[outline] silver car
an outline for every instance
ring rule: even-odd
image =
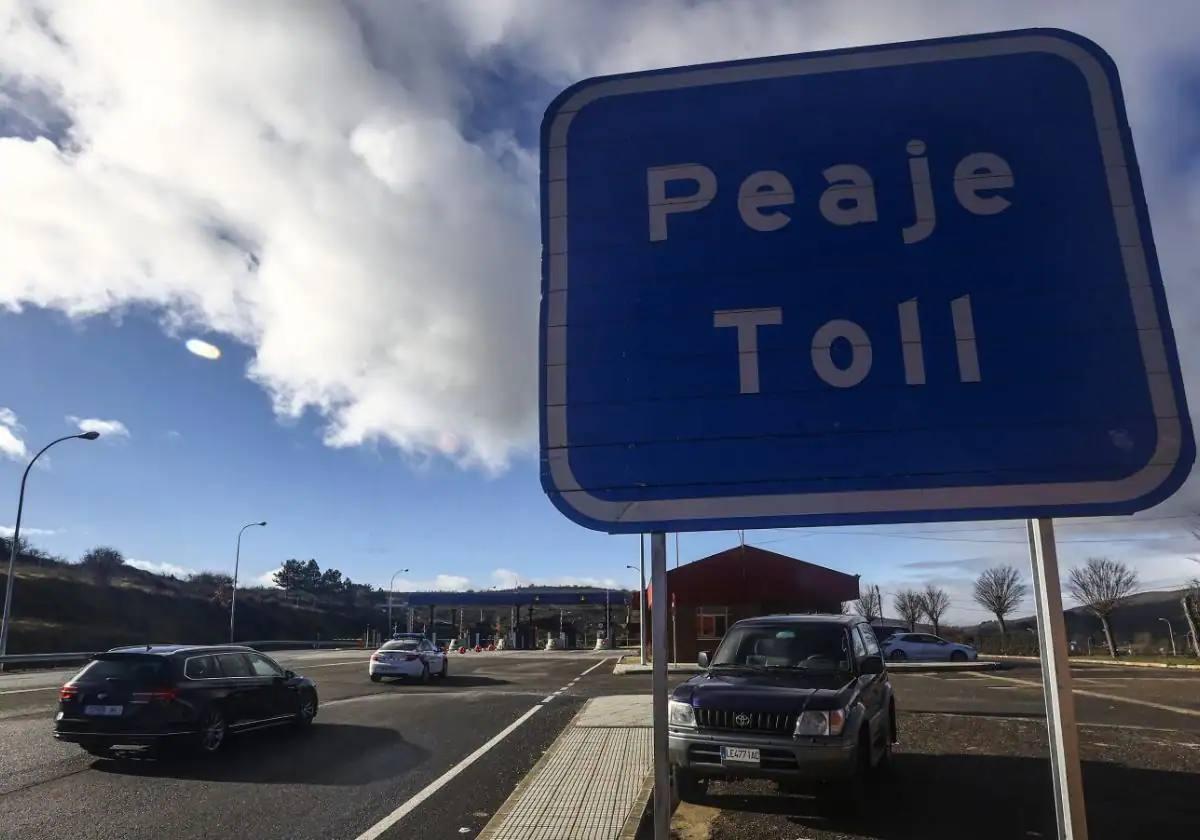
[[[426,639],[407,637],[387,642],[378,649],[371,657],[369,665],[369,675],[372,682],[380,682],[384,677],[399,678],[415,678],[427,683],[431,676],[437,676],[444,679],[448,674],[448,659],[444,652],[439,649]]]
[[[977,650],[969,645],[950,642],[932,634],[911,632],[893,634],[882,645],[884,656],[891,661],[975,661],[978,656]]]

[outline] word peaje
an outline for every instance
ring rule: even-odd
[[[702,164],[690,163],[647,168],[649,239],[653,242],[668,240],[668,217],[673,214],[697,212],[709,205],[717,193],[717,179],[712,170]],[[994,191],[1012,188],[1015,179],[1007,160],[991,152],[974,152],[963,157],[954,168],[954,193],[959,204],[973,215],[995,215],[1007,209],[1012,203]],[[822,171],[828,185],[817,201],[822,217],[840,227],[878,221],[874,180],[866,169],[855,164],[837,164]],[[796,202],[796,194],[787,176],[776,170],[759,170],[744,178],[738,190],[738,211],[743,222],[752,229],[766,232],[780,230],[792,220],[783,208]],[[928,238],[936,228],[937,216],[925,141],[913,138],[906,146],[914,210],[914,222],[900,230],[904,244],[913,244]],[[668,183],[691,180],[696,189],[688,195],[667,196]]]

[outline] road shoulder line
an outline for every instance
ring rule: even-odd
[[[1073,694],[1099,699],[1127,703],[1188,716],[1200,718],[1200,710],[1190,709],[1151,701],[1092,691],[1084,689],[1072,688]],[[978,678],[1004,681],[1042,689],[1042,683],[1010,677],[981,672],[970,672]]]

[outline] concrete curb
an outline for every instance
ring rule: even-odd
[[[1133,668],[1154,668],[1166,670],[1177,670],[1200,671],[1200,665],[1137,662],[1094,658],[1081,658],[1073,657],[1068,660],[1073,664],[1100,665]],[[988,655],[987,660],[1040,662],[1040,658],[1032,656],[998,655]]]
[[[994,670],[1002,667],[1000,662],[980,661],[971,662],[887,662],[888,671],[901,673],[948,671],[977,671]],[[613,671],[614,675],[647,674],[652,673],[652,665],[628,664],[617,664]],[[701,673],[705,670],[694,664],[672,664],[668,666],[668,674]]]
[[[623,664],[619,663],[614,666],[613,675],[642,674],[651,674],[653,669],[651,664],[644,665],[636,664]],[[678,663],[672,664],[668,663],[668,673],[699,673],[703,670],[697,664],[691,663]]]

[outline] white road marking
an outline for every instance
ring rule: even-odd
[[[48,686],[47,687],[20,689],[4,690],[0,690],[0,695],[6,695],[26,693],[42,691],[58,691],[60,686]]]
[[[598,668],[610,659],[606,658],[585,670],[580,676],[585,676]]]
[[[1078,695],[1118,702],[1122,702],[1194,717],[1200,717],[1200,710],[1181,707],[1133,698],[1073,688],[1073,693]],[[1042,683],[1001,676],[980,672],[975,672],[975,676],[981,678],[1005,681],[1042,689]]]
[[[359,836],[356,840],[374,840],[382,835],[416,808],[498,744],[540,710],[541,706],[536,704],[499,733],[439,777],[380,821]]]
[[[361,658],[359,659],[338,661],[337,662],[309,665],[302,666],[302,670],[308,670],[314,668],[330,667],[353,664],[369,664],[369,658]]]

